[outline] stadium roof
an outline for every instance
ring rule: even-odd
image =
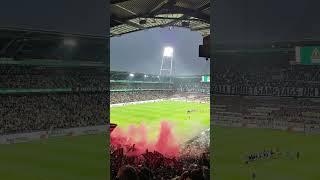
[[[70,34],[50,31],[38,30],[25,29],[13,28],[0,28],[0,58],[8,58],[16,60],[39,59],[43,59],[60,60],[67,61],[65,60],[80,61],[106,61],[107,57],[107,53],[105,53],[107,50],[107,37],[91,35],[77,34]]]
[[[188,28],[194,31],[200,32],[203,36],[210,35],[210,0],[111,0],[111,20],[110,24],[111,30],[110,35],[111,37],[148,29],[158,27],[183,27]]]
[[[215,53],[250,53],[248,52],[256,53],[260,53],[281,52],[294,52],[296,47],[299,46],[318,46],[320,45],[320,41],[307,40],[301,41],[297,41],[293,40],[291,41],[280,41],[276,42],[256,43],[246,43],[220,44],[216,44],[215,47]]]

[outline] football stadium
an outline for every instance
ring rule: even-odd
[[[211,86],[214,96],[213,105],[211,109],[213,117],[211,117],[212,139],[214,136],[214,177],[218,179],[297,179],[319,179],[315,166],[320,159],[318,155],[320,133],[319,112],[319,81],[319,41],[295,42],[278,42],[260,45],[250,45],[218,46],[215,56],[218,60],[214,62],[213,82]]]
[[[1,179],[29,179],[38,180],[45,179],[49,180],[64,179],[106,179],[106,140],[105,133],[108,116],[108,83],[108,71],[106,63],[107,53],[106,38],[95,36],[71,34],[11,28],[0,28],[0,35],[0,134],[0,169]]]
[[[206,0],[202,1],[192,0],[184,1],[180,0],[174,1],[155,0],[119,1],[115,0],[111,7],[110,88],[110,166],[111,179],[137,179],[170,179],[177,178],[209,179],[210,108],[209,90],[210,88],[209,61],[204,60],[210,58],[209,54],[210,24],[210,1]],[[201,64],[206,64],[203,68]]]
[[[134,134],[139,130],[137,135],[148,135],[144,137],[159,144],[144,143],[131,144],[132,148],[128,154],[127,141],[120,145],[126,145],[124,153],[128,155],[134,151],[134,155],[140,147],[148,147],[149,153],[144,157],[149,160],[162,160],[161,165],[170,164],[171,169],[175,166],[179,166],[179,173],[182,169],[180,165],[182,157],[180,149],[184,149],[186,163],[194,142],[199,147],[204,147],[201,156],[203,161],[208,160],[209,126],[209,81],[202,81],[202,75],[208,77],[208,72],[191,77],[173,77],[169,81],[158,74],[137,73],[125,72],[109,72],[109,64],[108,59],[110,48],[108,42],[109,38],[116,38],[124,34],[154,28],[171,27],[178,27],[197,32],[201,38],[209,35],[210,30],[209,19],[210,5],[209,1],[148,1],[110,0],[112,12],[110,20],[110,33],[105,36],[100,36],[85,34],[74,34],[33,29],[9,28],[0,28],[0,155],[0,170],[1,178],[13,180],[18,179],[47,180],[66,179],[105,179],[110,176],[109,159],[114,156],[124,155],[119,147],[115,145],[110,158],[108,150],[109,134],[109,101],[113,112],[110,126],[111,138],[122,141],[127,129]],[[199,42],[194,50],[197,54],[199,45],[200,56],[208,58],[208,47],[203,45]],[[174,159],[179,152],[181,158]],[[158,172],[163,173],[168,169],[163,169]],[[168,176],[176,172],[171,170]],[[159,165],[158,161],[152,165]],[[129,141],[136,142],[135,138]],[[171,53],[169,49],[166,56]],[[126,164],[131,164],[129,159]],[[119,170],[114,166],[115,171]],[[191,162],[187,164],[196,164]]]
[[[151,163],[147,166],[154,174],[154,176],[160,176],[168,178],[181,172],[177,171],[180,163],[187,164],[186,161],[196,162],[203,154],[209,152],[209,129],[210,125],[209,82],[202,82],[202,76],[177,77],[171,82],[158,80],[158,75],[154,75],[138,73],[133,74],[125,72],[111,72],[111,92],[110,96],[111,104],[110,118],[111,122],[117,125],[111,132],[111,165],[112,177],[116,176],[119,168],[124,165],[129,164],[138,168],[139,164]],[[177,170],[171,169],[176,166]],[[160,170],[155,168],[163,167]],[[128,79],[131,75],[130,81]]]

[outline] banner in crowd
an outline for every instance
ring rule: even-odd
[[[262,86],[256,87],[252,86],[228,85],[214,85],[212,86],[214,94],[236,95],[267,96],[277,96],[298,97],[319,97],[319,90],[318,88],[310,87],[280,87]]]
[[[0,136],[0,144],[12,144],[19,143],[28,142],[32,140],[37,140],[43,137],[44,136],[46,136],[47,132],[45,131],[41,131],[37,132],[25,133],[17,134],[13,134]]]
[[[314,134],[320,134],[320,126],[319,125],[315,125],[309,124],[310,125],[306,125],[306,128],[305,126],[307,133]]]
[[[105,132],[106,128],[106,126],[102,125],[101,126],[97,126],[83,127],[76,128],[62,129],[55,129],[51,131],[48,131],[48,136],[51,137],[69,136],[72,135],[72,136],[85,135],[96,134]]]
[[[307,46],[303,47],[296,47],[296,62],[300,64],[307,65],[309,65],[320,64],[320,46]]]
[[[51,66],[58,67],[56,66],[65,67],[77,67],[82,66],[89,67],[87,66],[95,67],[99,67],[106,68],[107,66],[104,62],[92,61],[64,61],[52,59],[37,59],[19,60],[14,60],[11,58],[0,58],[0,64],[5,64],[24,65],[40,65]]]
[[[73,91],[80,92],[105,92],[109,91],[108,87],[77,87],[73,89]],[[106,83],[105,85],[107,85]]]
[[[81,127],[77,128],[61,129],[54,129],[47,131],[41,131],[28,133],[14,134],[4,135],[0,136],[0,144],[11,144],[27,142],[34,140],[44,139],[52,137],[74,136],[85,135],[98,134],[106,131],[106,127],[105,125],[101,125],[99,126]]]
[[[164,99],[158,99],[154,100],[140,101],[133,102],[123,103],[111,104],[110,107],[114,107],[123,106],[131,104],[141,104],[145,103],[158,102],[166,100]]]
[[[210,75],[204,75],[203,77],[202,75],[201,82],[210,82]]]
[[[6,89],[0,88],[0,94],[13,94],[30,93],[52,93],[65,92],[63,93],[68,92],[72,92],[71,88],[59,88],[51,89],[53,88],[49,89]]]

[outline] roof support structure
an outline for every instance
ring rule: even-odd
[[[192,10],[180,7],[174,6],[172,6],[170,10],[170,14],[186,14],[180,19],[179,17],[179,20],[186,19],[186,17],[191,17],[191,16],[199,19],[199,21],[203,21],[207,23],[210,23],[210,16],[207,15],[198,10]],[[124,19],[119,18],[115,17],[112,14],[111,19],[115,18],[117,18],[113,20],[115,20],[118,22],[124,23],[132,19],[139,18],[139,17],[144,18],[158,18],[154,16],[158,15],[159,14],[147,14],[149,15],[139,16],[135,15],[128,17]],[[160,10],[158,13],[161,12]]]
[[[165,26],[169,26],[174,24],[179,21],[184,20],[188,20],[190,16],[190,15],[189,14],[191,13],[193,15],[191,15],[191,16],[196,17],[200,14],[204,19],[202,19],[206,21],[207,19],[208,18],[208,22],[210,20],[210,16],[209,19],[208,17],[204,17],[205,16],[206,16],[205,14],[201,13],[202,10],[208,7],[210,7],[210,3],[207,4],[194,11],[193,10],[185,9],[180,7],[174,6],[171,8],[177,8],[182,11],[186,11],[191,12],[190,13],[186,13],[188,12],[183,12],[184,15],[181,17],[171,22],[164,25]],[[193,14],[197,14],[195,15],[194,16]]]
[[[22,34],[22,35],[16,37],[11,40],[1,49],[0,50],[0,54],[5,54],[9,48],[20,40],[24,39],[26,36],[31,34],[31,32],[25,32],[23,33]]]
[[[113,8],[114,8],[114,12],[111,16],[111,20],[110,24],[112,33],[111,36],[115,36],[128,33],[146,29],[150,28],[170,26],[188,27],[192,30],[201,31],[201,34],[205,35],[209,33],[207,27],[210,27],[210,16],[207,10],[210,9],[210,1],[208,0],[203,3],[199,4],[198,2],[185,2],[181,0],[157,0],[156,3],[151,0],[149,0],[153,3],[147,3],[146,6],[140,7],[143,1],[135,0],[110,0]],[[147,20],[147,24],[143,26],[143,22],[140,20]],[[126,4],[122,2],[128,2],[128,1],[133,2]],[[118,25],[124,25],[123,27]]]
[[[158,5],[158,6],[154,8],[150,11],[149,16],[153,16],[158,14],[158,13],[164,9],[169,9],[173,7],[176,3],[176,0],[164,0],[163,2]]]
[[[204,27],[202,27],[190,29],[193,31],[200,31],[210,29],[210,27],[208,26]]]
[[[175,6],[170,10],[173,13],[179,13],[194,17],[201,19],[207,22],[208,23],[210,23],[210,16],[205,14],[198,10],[194,10],[181,7]]]
[[[124,20],[119,18],[114,15],[112,15],[111,18],[115,21],[121,24],[126,24],[133,27],[137,28],[141,30],[145,29],[146,28],[142,26],[133,22],[132,22],[128,19],[129,20]]]
[[[132,1],[130,0],[111,0],[111,2],[109,3],[113,4],[117,4],[129,1]]]
[[[203,21],[199,19],[190,19],[187,17],[174,18],[172,17],[148,17],[144,19],[156,19],[171,20],[180,20],[195,21]]]
[[[204,5],[199,8],[198,7],[198,11],[202,11],[207,9],[210,8],[210,3],[208,3]]]
[[[10,40],[1,50],[0,48],[0,55],[3,54],[5,54],[6,50],[17,40],[15,39]]]

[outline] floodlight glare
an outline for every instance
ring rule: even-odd
[[[149,76],[145,75],[143,76],[146,78]]]
[[[70,46],[75,46],[76,45],[76,41],[72,39],[64,39],[63,43],[65,44],[63,45]]]
[[[128,75],[131,77],[134,77],[134,74],[132,73]]]
[[[171,47],[165,47],[164,50],[163,56],[166,57],[172,57],[173,55],[173,48]]]

